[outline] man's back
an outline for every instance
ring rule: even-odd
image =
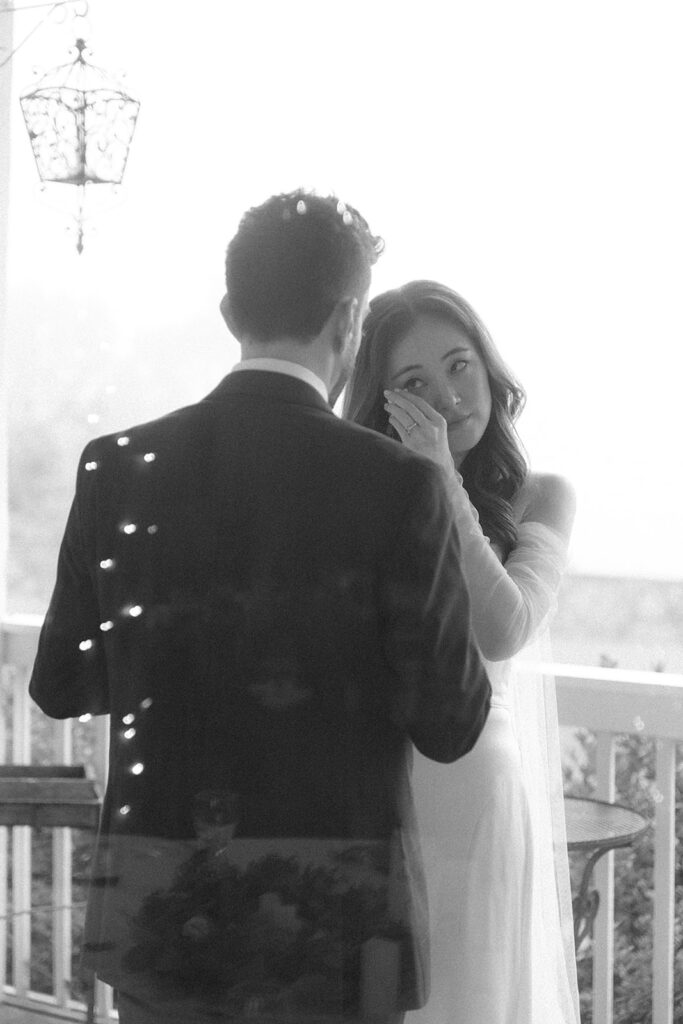
[[[268,855],[299,864],[302,873],[322,864],[338,873],[338,857],[373,861],[374,892],[386,928],[389,902],[403,934],[405,968],[398,997],[403,1007],[423,1002],[424,920],[407,769],[410,736],[428,756],[451,761],[471,747],[486,715],[488,685],[469,639],[466,597],[457,573],[457,546],[432,468],[391,442],[338,419],[310,386],[279,374],[241,372],[229,376],[205,401],[120,435],[99,439],[86,450],[55,587],[30,690],[46,713],[61,716],[111,711],[110,777],[104,809],[98,889],[90,910],[89,937],[100,976],[120,985],[122,964],[137,978],[136,934],[149,932],[149,894],[163,881],[169,901],[193,857],[219,843],[252,866]],[[361,946],[379,927],[375,919],[356,923]],[[310,928],[332,913],[324,900],[325,910],[309,911]],[[338,964],[344,992],[359,988]],[[121,921],[133,916],[140,928],[126,935]],[[337,928],[350,927],[337,905]]]
[[[97,440],[84,456],[83,492],[77,506],[78,538],[96,604],[70,593],[69,618],[55,617],[72,636],[47,631],[34,674],[32,693],[51,715],[97,711],[101,700],[122,728],[112,736],[112,765],[120,779],[107,810],[112,828],[179,837],[193,835],[192,794],[218,786],[239,794],[238,835],[388,835],[396,818],[390,800],[372,791],[376,776],[394,777],[406,743],[405,722],[394,704],[398,682],[385,645],[400,642],[417,665],[430,621],[419,622],[421,592],[418,559],[415,513],[423,519],[420,536],[433,524],[433,508],[415,509],[415,487],[428,498],[432,482],[429,469],[392,443],[338,420],[307,385],[277,374],[243,373],[230,376],[203,402],[126,433]],[[461,620],[439,654],[468,676],[461,646],[466,632],[466,599],[456,582],[447,608],[438,608],[441,622],[452,612]],[[61,658],[67,675],[80,667],[82,686],[78,693],[54,686],[55,668]],[[465,750],[462,737],[452,737],[452,751],[433,749],[442,740],[433,735],[424,753],[449,761]],[[406,514],[410,521],[412,551],[403,545]],[[397,639],[389,613],[410,633]],[[145,765],[137,774],[125,773],[128,764]],[[153,756],[145,756],[146,743],[153,742]],[[130,806],[122,821],[115,809]],[[50,693],[40,695],[43,675]],[[360,790],[351,777],[366,780]],[[56,649],[46,652],[50,635]],[[172,805],[162,798],[173,791]]]

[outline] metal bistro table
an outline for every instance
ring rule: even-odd
[[[595,863],[605,854],[613,849],[628,846],[649,827],[649,822],[639,813],[626,806],[595,799],[566,796],[565,801],[567,844],[569,852],[584,851],[587,855],[577,895],[573,900],[574,932],[575,948],[577,952],[586,936],[592,933],[593,924],[599,908],[599,894],[597,890],[587,891]]]

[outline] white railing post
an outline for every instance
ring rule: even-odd
[[[594,926],[593,969],[593,1024],[612,1024],[613,1016],[614,915],[614,855],[611,851],[600,859],[595,868],[595,883],[600,896],[599,910]],[[597,742],[596,753],[596,798],[612,802],[615,797],[615,747],[613,734],[599,731],[596,737]]]
[[[655,832],[653,938],[653,1024],[673,1024],[674,970],[675,863],[676,832],[675,827],[676,788],[676,741],[671,739],[657,739],[656,746]]]
[[[108,773],[110,716],[97,716],[95,720],[95,748],[94,769],[97,782],[103,794],[106,787]],[[97,980],[95,990],[95,1011],[98,1020],[108,1020],[113,1012],[113,992],[109,985]]]
[[[53,880],[52,891],[53,913],[53,990],[59,1006],[66,1008],[71,995],[72,913],[72,829],[59,827],[53,829],[52,843],[53,851]],[[72,763],[73,751],[73,723],[69,719],[57,722],[56,731],[55,755],[57,763],[67,765]]]
[[[12,843],[13,871],[12,875],[13,913],[13,981],[18,997],[25,997],[30,987],[31,939],[31,892],[32,870],[31,826],[20,825],[12,828]],[[29,764],[31,759],[30,709],[25,667],[19,666],[13,673],[12,726],[12,761],[16,764]]]

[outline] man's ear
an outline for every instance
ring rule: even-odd
[[[340,351],[347,345],[349,340],[353,335],[355,327],[359,302],[356,297],[347,296],[337,303],[333,312],[333,342],[335,351]]]
[[[227,292],[223,297],[220,303],[220,311],[228,329],[233,336],[237,337],[236,331],[231,312],[229,298]]]

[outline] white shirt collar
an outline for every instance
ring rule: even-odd
[[[280,359],[265,357],[259,357],[242,360],[233,367],[232,372],[244,370],[251,370],[275,372],[294,377],[311,385],[321,396],[325,402],[329,402],[328,390],[324,382],[310,369],[299,364]]]

